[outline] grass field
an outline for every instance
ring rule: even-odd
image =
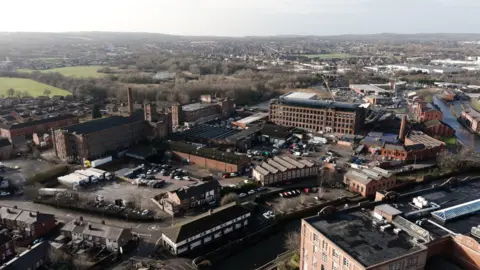
[[[44,90],[48,88],[51,92],[50,96],[51,95],[59,95],[64,96],[72,94],[67,91],[34,81],[34,80],[18,78],[10,78],[0,77],[0,95],[8,96],[7,91],[8,89],[13,88],[16,92],[18,91],[23,92],[27,91],[31,96],[35,97],[44,95]]]
[[[97,70],[101,68],[101,66],[78,66],[74,67],[67,67],[51,69],[44,70],[40,70],[40,72],[57,72],[65,76],[74,77],[86,78],[87,77],[93,77],[97,78],[105,76],[106,75],[102,73],[98,73]],[[35,70],[25,69],[19,69],[18,72],[32,72]]]
[[[305,57],[312,58],[329,59],[337,58],[342,59],[353,57],[352,56],[348,54],[337,53],[333,53],[331,54],[302,54],[300,55]]]

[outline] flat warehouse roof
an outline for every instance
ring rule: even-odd
[[[300,92],[293,92],[286,95],[285,98],[289,98],[306,99],[314,99],[317,95],[316,93]]]
[[[386,230],[382,232],[379,228],[373,225],[373,221],[369,214],[360,212],[352,213],[336,213],[330,218],[321,220],[317,217],[313,217],[305,220],[307,222],[356,260],[366,267],[374,265],[418,251],[426,248],[422,246],[413,244],[412,237],[406,234],[396,234],[391,230]]]

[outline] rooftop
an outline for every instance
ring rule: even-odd
[[[75,219],[66,225],[60,230],[65,231],[69,231],[75,233],[83,234],[91,236],[103,238],[116,241],[120,238],[122,234],[128,232],[129,234],[130,229],[121,228],[103,224],[86,223],[84,222],[79,223]]]
[[[182,106],[182,110],[185,111],[194,111],[203,109],[209,107],[215,106],[218,104],[214,103],[205,103],[199,102],[197,103],[193,103],[185,105]]]
[[[269,115],[269,113],[263,113],[261,112],[247,117],[234,122],[234,123],[249,124],[255,122],[264,118],[267,118]]]
[[[439,146],[444,145],[444,143],[427,135],[420,131],[412,131],[407,137],[407,139],[405,143],[405,145],[419,144],[423,144],[424,145],[428,148],[438,147]]]
[[[316,99],[317,95],[316,93],[302,92],[291,92],[284,96],[284,98],[290,99],[288,98],[299,99]]]
[[[231,203],[226,205],[212,210],[201,215],[196,216],[192,219],[174,226],[166,228],[162,230],[163,234],[175,243],[185,240],[195,235],[213,228],[217,226],[233,220],[236,218],[251,213],[248,209],[241,205],[235,203]]]
[[[0,128],[5,129],[11,130],[23,128],[53,122],[67,119],[76,118],[76,116],[69,114],[65,114],[67,115],[62,115],[54,117],[50,117],[37,120],[30,121],[21,123],[9,124],[11,125],[0,124]]]
[[[377,181],[383,178],[387,178],[392,176],[392,173],[386,170],[382,169],[378,167],[371,167],[373,168],[368,168],[356,169],[352,168],[347,171],[346,176],[365,185],[366,185],[372,181]]]
[[[292,97],[288,96],[293,93],[292,92],[279,96],[278,102],[286,105],[293,106],[313,108],[320,109],[334,109],[346,111],[355,111],[360,109],[359,104],[348,103],[342,102],[337,102],[321,100],[317,100],[301,98]]]
[[[174,193],[178,196],[180,200],[183,200],[189,198],[198,196],[212,190],[218,190],[220,189],[220,185],[218,181],[216,180],[211,180],[213,181],[208,181],[204,182],[200,181],[192,185],[188,185],[169,192]]]
[[[98,132],[119,126],[120,126],[140,121],[142,121],[144,116],[142,111],[137,111],[131,116],[123,117],[125,116],[114,116],[93,120],[61,128],[71,133],[82,134],[88,134]]]
[[[357,89],[362,90],[365,92],[373,92],[377,93],[388,92],[392,92],[383,89],[377,86],[370,84],[351,84],[348,86],[352,89]]]
[[[246,164],[250,162],[250,158],[244,155],[237,155],[231,152],[224,152],[211,148],[205,148],[207,147],[199,148],[196,146],[179,141],[170,141],[167,146],[170,150],[177,151],[190,154],[199,156],[215,160],[223,161],[229,163],[238,165],[242,165]]]
[[[378,264],[405,255],[425,249],[427,248],[422,245],[413,243],[412,239],[409,235],[404,233],[396,234],[391,230],[387,230],[381,231],[379,227],[373,223],[374,219],[369,212],[354,212],[350,213],[336,213],[325,220],[315,216],[304,220],[315,228],[327,238],[333,242],[356,260],[366,267]]]

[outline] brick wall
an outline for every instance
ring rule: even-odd
[[[238,167],[237,165],[215,160],[209,159],[202,157],[176,151],[172,151],[177,158],[186,159],[190,161],[190,163],[200,167],[204,167],[208,168],[225,172],[237,172],[239,168]]]

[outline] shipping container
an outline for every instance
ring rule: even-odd
[[[53,196],[59,193],[64,193],[68,191],[67,189],[49,188],[40,188],[38,192],[39,195],[48,196]]]

